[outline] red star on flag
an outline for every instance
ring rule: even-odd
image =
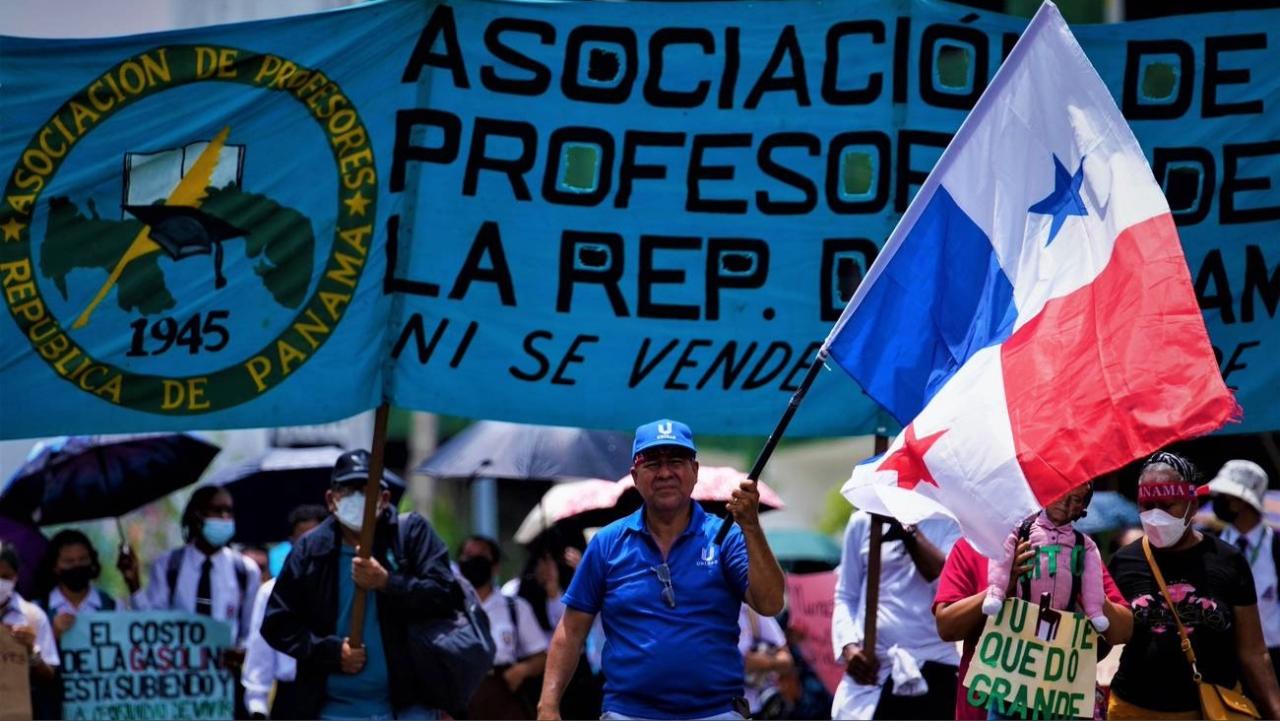
[[[917,439],[912,423],[905,428],[905,444],[883,460],[877,470],[881,471],[890,470],[897,472],[897,486],[911,491],[922,482],[938,486],[924,461],[924,456],[937,441],[948,430],[945,429],[921,439]]]

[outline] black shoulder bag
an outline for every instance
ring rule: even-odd
[[[450,617],[425,618],[407,623],[408,644],[414,675],[421,684],[420,696],[425,704],[448,712],[456,718],[465,713],[472,696],[492,667],[495,651],[491,637],[489,620],[474,589],[469,582],[455,574],[455,580],[462,588],[463,606]],[[403,514],[398,532],[402,554],[405,546]]]

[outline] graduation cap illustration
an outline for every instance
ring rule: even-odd
[[[220,289],[227,284],[222,272],[223,252],[223,241],[245,235],[245,231],[196,207],[180,205],[155,205],[124,205],[124,210],[150,227],[150,237],[172,258],[179,260],[195,256],[212,254],[214,258],[215,287]]]

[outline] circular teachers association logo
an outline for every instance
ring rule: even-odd
[[[37,130],[19,156],[0,200],[0,280],[8,310],[39,356],[65,381],[108,402],[142,411],[175,415],[223,410],[260,396],[291,375],[321,347],[342,319],[363,273],[376,216],[377,176],[369,135],[354,105],[339,86],[322,73],[277,56],[218,46],[176,45],[150,49],[115,65],[71,97]],[[234,121],[206,137],[194,136],[170,147],[124,148],[120,220],[105,219],[92,199],[43,195],[73,149],[109,118],[139,101],[172,89],[204,83],[239,84],[293,98],[320,127],[333,158],[337,191],[334,236],[316,239],[309,216],[253,189],[241,187],[242,169],[255,144],[237,136]],[[197,354],[215,358],[240,332],[256,341],[242,347],[235,362],[205,373],[145,372],[165,354],[192,369]],[[235,282],[259,282],[271,300],[255,304],[253,326],[211,306],[246,305],[228,286],[228,273],[243,273]],[[77,308],[59,319],[41,292],[41,279]],[[212,280],[195,285],[172,278],[204,263]],[[198,299],[199,313],[171,313],[184,298]],[[178,125],[188,116],[181,107],[160,108]],[[103,314],[118,319],[123,312],[128,328],[106,328]],[[314,188],[321,178],[289,176],[288,181]],[[284,329],[260,345],[263,327]],[[316,272],[316,251],[327,245],[329,253]],[[315,158],[319,148],[297,148],[298,157]],[[247,257],[224,273],[224,257]],[[114,365],[94,354],[126,356]],[[33,224],[44,232],[33,239]]]

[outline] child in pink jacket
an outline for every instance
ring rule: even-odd
[[[1004,560],[988,563],[988,590],[982,607],[984,614],[996,616],[1003,604],[1016,549],[1022,537],[1029,540],[1035,553],[1033,569],[1030,573],[1030,594],[1025,600],[1037,606],[1043,593],[1051,593],[1050,607],[1059,610],[1075,609],[1077,601],[1098,633],[1105,632],[1110,624],[1104,614],[1105,596],[1102,579],[1102,561],[1096,545],[1090,537],[1075,530],[1072,523],[1085,515],[1085,508],[1092,493],[1091,486],[1074,490],[1022,524],[1009,535],[1004,544]],[[1071,599],[1072,591],[1076,586],[1074,575],[1079,575],[1080,599]]]

